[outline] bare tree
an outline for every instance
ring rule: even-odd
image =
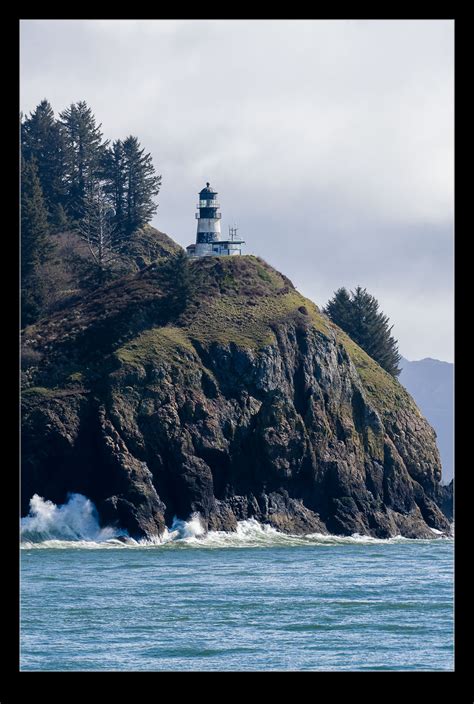
[[[98,268],[100,284],[104,281],[107,272],[118,259],[122,243],[122,238],[117,227],[114,223],[115,212],[111,204],[110,198],[105,192],[101,181],[95,181],[91,187],[84,201],[84,216],[79,223],[79,232],[81,237],[87,244],[91,255]]]

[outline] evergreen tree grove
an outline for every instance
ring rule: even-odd
[[[79,101],[60,113],[60,122],[65,135],[65,181],[66,193],[65,204],[66,212],[73,222],[79,222],[85,213],[85,202],[88,191],[92,190],[94,181],[100,176],[102,163],[108,142],[102,142],[101,125],[96,125],[95,118],[91,110],[84,101]]]
[[[28,117],[21,116],[21,156],[27,161],[35,159],[47,214],[50,232],[54,233],[78,226],[85,215],[86,201],[94,189],[95,181],[100,180],[104,185],[104,192],[112,197],[112,203],[115,213],[115,223],[122,234],[128,238],[151,219],[158,207],[153,198],[160,192],[161,176],[156,174],[151,155],[142,148],[137,137],[131,135],[122,140],[116,140],[109,148],[109,140],[104,141],[100,124],[96,124],[95,116],[85,101],[74,102],[55,119],[54,112],[49,102],[45,98]]]
[[[61,126],[55,119],[53,110],[49,102],[45,98],[30,115],[21,124],[21,148],[22,156],[27,162],[34,157],[37,167],[38,175],[48,216],[48,220],[51,231],[56,232],[68,225],[64,210],[66,194],[65,173],[66,168],[65,161],[66,143]]]
[[[22,326],[33,322],[41,306],[41,286],[37,275],[39,266],[45,262],[52,249],[49,234],[48,218],[35,159],[31,159],[27,161],[23,159],[21,173],[21,306]]]
[[[137,137],[129,136],[110,145],[103,137],[101,126],[85,101],[74,102],[56,117],[50,103],[45,99],[27,116],[20,112],[21,182],[21,232],[22,324],[31,324],[60,301],[62,293],[69,295],[75,290],[87,290],[120,273],[129,255],[127,248],[135,232],[149,222],[157,209],[155,198],[160,191],[161,175],[156,175],[151,156],[141,145]],[[57,281],[76,280],[72,272],[74,268],[64,255],[67,238],[75,257],[85,263],[80,285],[58,289]]]
[[[378,301],[362,287],[358,286],[350,295],[346,288],[339,288],[323,310],[333,322],[343,329],[360,347],[393,376],[398,376],[401,370],[398,365],[402,356],[398,353],[398,344],[391,334],[393,326],[389,326],[389,318],[380,311]]]

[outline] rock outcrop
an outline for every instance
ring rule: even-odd
[[[71,492],[83,493],[96,503],[103,524],[117,523],[135,537],[159,535],[175,516],[186,519],[197,511],[208,530],[234,530],[238,521],[252,517],[288,533],[364,534],[378,536],[434,537],[433,529],[448,533],[451,502],[446,490],[440,488],[441,468],[434,432],[403,387],[362,351],[311,302],[297,293],[290,281],[256,257],[202,259],[189,265],[200,277],[189,290],[186,307],[173,307],[162,267],[152,265],[109,286],[26,330],[24,345],[34,363],[24,370],[23,423],[22,511],[27,514],[29,499],[35,493],[59,503]]]

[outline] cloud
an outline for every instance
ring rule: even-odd
[[[26,20],[21,22],[21,109],[31,111],[45,95],[57,111],[82,98],[89,102],[109,139],[136,133],[164,178],[155,225],[185,246],[195,238],[193,211],[198,190],[207,179],[219,189],[224,227],[237,221],[249,251],[258,254],[291,277],[298,288],[322,305],[337,287],[361,284],[379,298],[382,309],[391,317],[402,353],[409,358],[428,356],[452,359],[453,155],[453,21],[234,20],[230,21],[112,20]]]

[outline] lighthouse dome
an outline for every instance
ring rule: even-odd
[[[199,194],[203,198],[201,199],[205,199],[209,197],[209,195],[217,195],[217,191],[216,191],[211,187],[209,182],[206,182],[206,187],[201,190]]]

